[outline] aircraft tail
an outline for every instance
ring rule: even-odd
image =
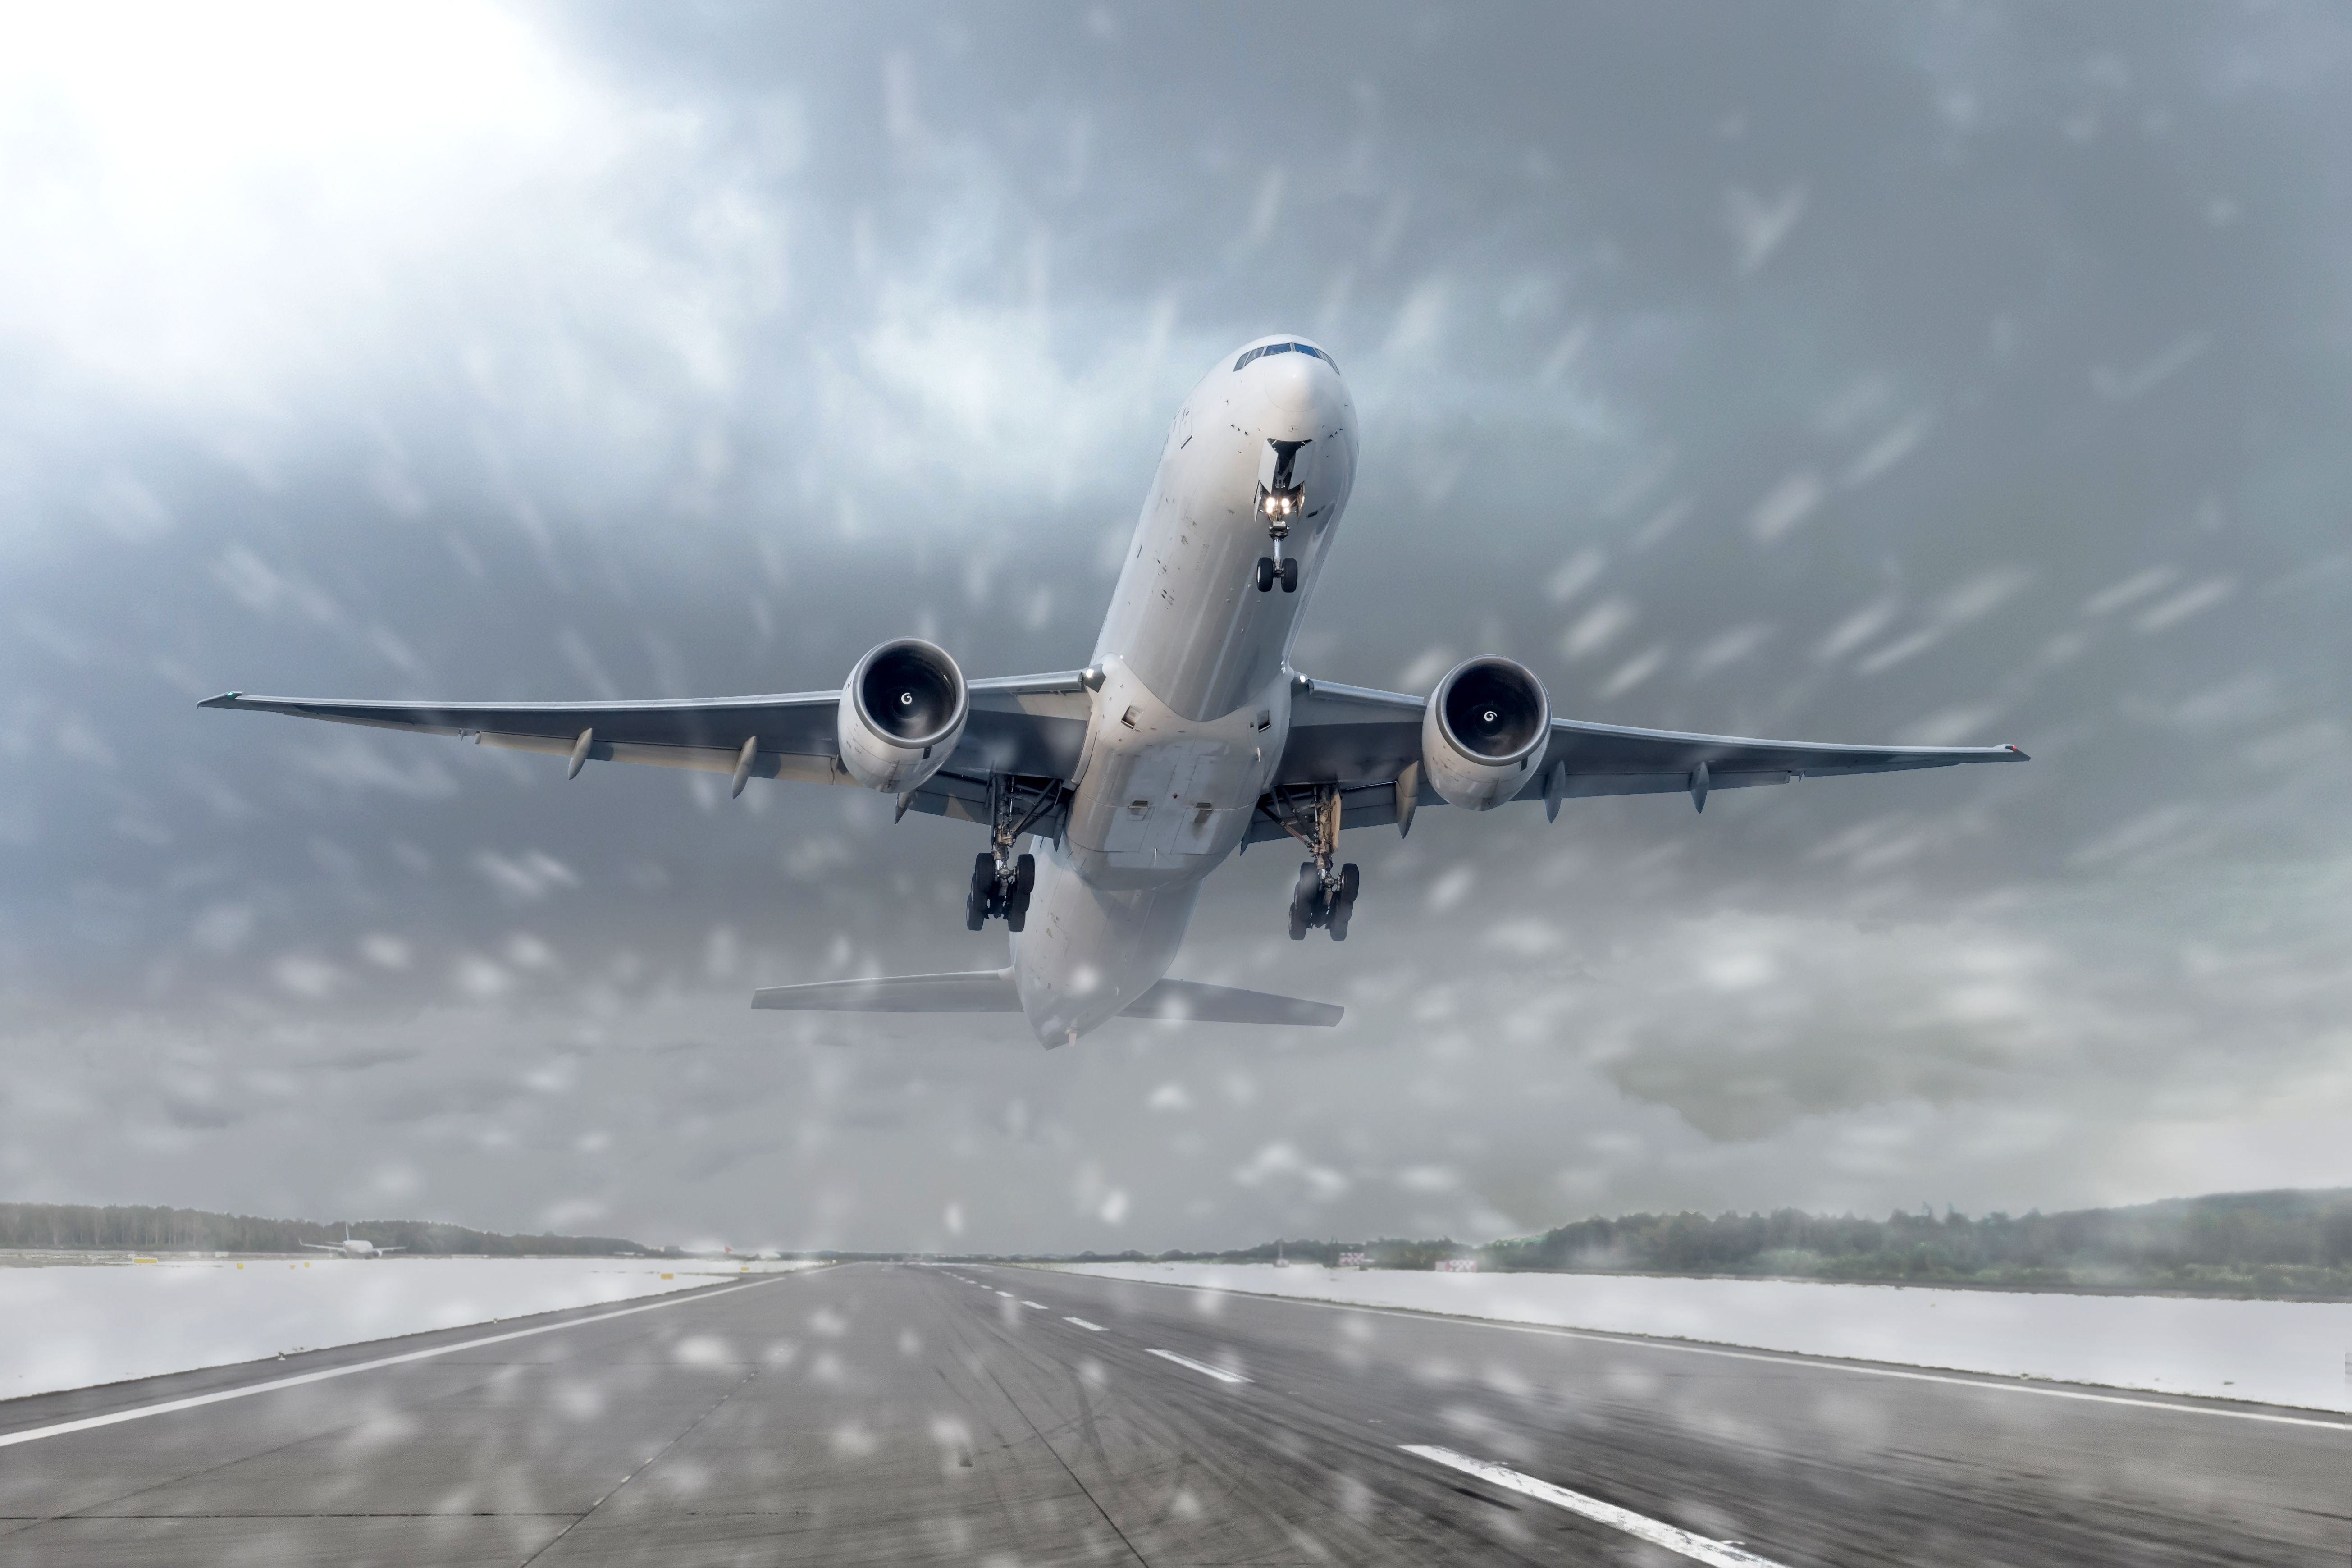
[[[1017,987],[1010,969],[826,982],[756,990],[751,1004],[755,1009],[904,1014],[973,1014],[1022,1012]],[[1337,1026],[1345,1013],[1339,1005],[1192,981],[1162,979],[1145,992],[1120,1016],[1181,1021],[1321,1026]]]

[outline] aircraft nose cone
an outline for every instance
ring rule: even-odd
[[[1333,378],[1328,366],[1309,354],[1291,353],[1265,358],[1258,362],[1259,390],[1269,434],[1283,434],[1294,438],[1312,435],[1312,427],[1324,423],[1336,390],[1328,384]]]

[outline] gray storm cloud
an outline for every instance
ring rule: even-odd
[[[1658,1204],[2044,1206],[2344,1178],[2350,839],[2334,790],[2347,758],[2347,220],[2352,25],[2329,9],[1963,6],[1149,13],[1129,9],[747,14],[450,6],[394,19],[299,9],[0,21],[0,1165],[11,1197],[439,1217],[803,1245],[1153,1248],[1288,1234],[1497,1233]],[[1314,331],[1350,377],[1367,432],[1361,480],[1298,661],[1339,681],[1415,685],[1479,651],[1527,659],[1565,712],[1613,721],[1831,740],[2024,744],[2033,766],[1663,800],[1602,801],[1361,835],[1366,900],[1347,947],[1282,939],[1286,858],[1264,849],[1215,877],[1177,973],[1348,1002],[1329,1037],[1135,1026],[1047,1056],[1010,1020],[782,1020],[746,1009],[754,984],[1001,963],[957,919],[971,841],[877,796],[560,765],[451,743],[194,710],[212,691],[546,699],[823,689],[884,637],[934,637],[975,674],[1067,668],[1085,657],[1175,399],[1225,347],[1276,329]]]

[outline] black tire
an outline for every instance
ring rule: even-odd
[[[1320,884],[1317,866],[1313,861],[1302,862],[1289,903],[1288,926],[1291,941],[1302,941],[1308,930],[1317,923],[1317,903]]]
[[[1297,592],[1299,577],[1297,557],[1284,558],[1279,566],[1279,580],[1284,593],[1290,594]]]
[[[1271,591],[1277,573],[1276,563],[1271,557],[1260,557],[1256,563],[1255,574],[1256,590],[1262,593]]]
[[[1017,897],[1009,901],[1005,915],[1008,930],[1013,932],[1021,932],[1025,929],[1026,900]]]
[[[1024,910],[1035,881],[1035,862],[1034,855],[1025,853],[1017,857],[1013,894]]]
[[[1354,862],[1341,866],[1339,888],[1332,894],[1330,913],[1327,923],[1334,941],[1346,941],[1349,926],[1360,885],[1359,868]]]
[[[991,911],[990,908],[993,888],[993,858],[990,854],[982,853],[977,856],[967,898],[966,919],[967,929],[975,931],[982,930]]]

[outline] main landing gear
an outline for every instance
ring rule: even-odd
[[[1289,909],[1288,933],[1292,941],[1302,941],[1310,929],[1328,929],[1335,941],[1345,941],[1360,884],[1360,869],[1354,863],[1334,866],[1340,819],[1340,794],[1336,784],[1318,788],[1311,804],[1281,797],[1281,811],[1273,813],[1286,831],[1307,847],[1315,858],[1301,864]]]
[[[1013,853],[1016,843],[1034,827],[1046,837],[1058,837],[1058,829],[1049,832],[1044,819],[1061,801],[1059,783],[1026,784],[1008,775],[991,775],[989,816],[993,849],[976,855],[967,901],[967,930],[981,931],[989,919],[1002,917],[1011,931],[1023,931],[1035,880],[1034,855]]]
[[[1359,867],[1349,862],[1338,868],[1336,876],[1328,875],[1328,868],[1311,860],[1302,863],[1289,910],[1289,934],[1292,941],[1302,941],[1309,929],[1328,929],[1334,941],[1345,941],[1360,886]]]
[[[1024,852],[1013,859],[1010,866],[1001,867],[994,854],[983,851],[976,857],[967,904],[967,929],[975,931],[982,930],[988,919],[1001,917],[1006,921],[1009,931],[1023,931],[1035,877],[1034,856]]]

